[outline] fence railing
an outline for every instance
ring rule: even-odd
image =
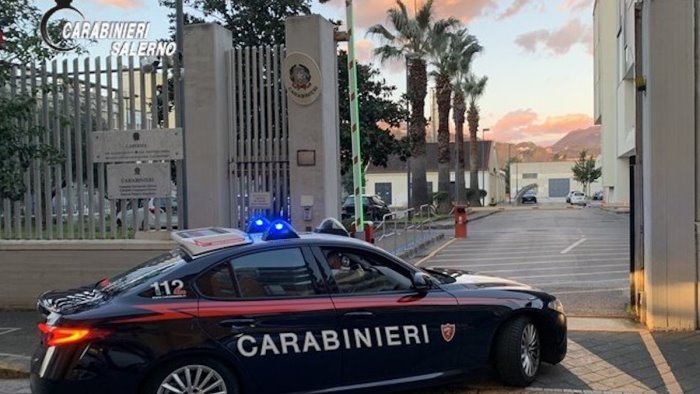
[[[39,65],[12,66],[10,79],[6,86],[0,86],[0,94],[10,98],[24,95],[33,97],[36,102],[35,114],[29,124],[17,125],[25,129],[40,127],[44,132],[35,137],[35,142],[49,145],[59,150],[65,158],[61,164],[52,165],[36,158],[24,175],[25,195],[21,201],[3,200],[0,206],[0,239],[71,239],[128,238],[137,230],[170,230],[182,223],[182,210],[177,209],[178,197],[182,195],[182,160],[168,161],[170,167],[171,197],[155,199],[108,199],[106,164],[92,162],[92,132],[113,130],[118,132],[141,129],[172,128],[180,124],[178,108],[181,102],[179,83],[172,83],[179,75],[176,59],[162,58],[159,65],[142,68],[137,58],[129,57],[126,62],[120,57],[92,58],[45,62]]]
[[[420,206],[418,212],[413,208],[392,212],[383,216],[382,220],[375,228],[375,233],[376,245],[384,249],[393,254],[401,254],[407,252],[410,254],[414,252],[419,244],[433,237],[434,233],[432,226],[434,211],[431,205]]]

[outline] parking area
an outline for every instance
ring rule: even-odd
[[[449,267],[509,278],[542,289],[559,297],[562,301],[568,314],[578,316],[626,316],[625,308],[629,297],[629,223],[628,215],[617,214],[591,207],[566,209],[563,205],[561,209],[535,209],[509,210],[469,223],[468,238],[451,241],[440,250],[432,252],[429,258],[418,258],[413,261],[423,267]]]

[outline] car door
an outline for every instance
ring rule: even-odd
[[[327,345],[329,332],[335,332],[337,328],[337,317],[318,267],[307,247],[284,247],[258,251],[234,257],[222,262],[196,280],[196,286],[202,297],[199,303],[199,319],[202,329],[228,351],[231,361],[254,385],[256,393],[280,393],[322,389],[337,384],[340,377],[341,354]]]
[[[437,287],[425,293],[419,293],[412,289],[412,269],[377,251],[355,247],[322,246],[314,249],[314,254],[322,263],[333,302],[338,312],[340,333],[343,344],[343,384],[351,385],[405,378],[424,379],[435,377],[435,373],[456,373],[460,341],[455,338],[456,331],[454,311],[458,303],[453,296]]]

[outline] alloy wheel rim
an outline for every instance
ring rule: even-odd
[[[161,383],[156,394],[227,394],[226,383],[221,375],[210,367],[203,365],[188,365],[180,368],[169,374]]]
[[[540,350],[538,333],[535,327],[531,322],[524,327],[521,339],[521,363],[523,371],[528,377],[534,377],[538,369],[540,360]]]

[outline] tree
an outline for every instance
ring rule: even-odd
[[[380,58],[382,62],[393,60],[401,60],[406,59],[408,74],[407,93],[411,109],[410,122],[408,132],[412,158],[411,162],[412,182],[412,203],[415,208],[428,203],[430,199],[428,195],[426,173],[426,120],[424,116],[425,102],[427,91],[427,61],[430,50],[430,30],[436,30],[447,29],[458,24],[457,20],[453,18],[445,20],[434,21],[433,8],[433,0],[429,0],[416,12],[415,16],[411,18],[405,5],[401,0],[397,0],[396,7],[389,9],[387,12],[392,31],[380,24],[374,25],[368,29],[367,33],[379,37],[384,44],[374,50],[374,54]]]
[[[15,201],[21,200],[27,190],[24,180],[24,174],[34,160],[44,160],[51,164],[58,164],[63,160],[62,153],[59,149],[39,140],[46,130],[45,126],[35,123],[35,116],[37,105],[36,96],[44,87],[40,87],[36,90],[28,89],[27,93],[18,93],[14,95],[0,94],[0,199],[5,198]],[[11,85],[18,85],[16,77],[26,65],[41,62],[54,57],[57,53],[43,44],[41,37],[37,34],[42,14],[33,3],[27,0],[3,0],[3,4],[0,8],[0,23],[5,39],[4,45],[0,52],[0,91],[8,91]],[[72,46],[73,42],[60,39],[61,20],[49,24],[49,33],[53,40],[61,45]],[[77,53],[83,53],[85,48],[77,47]]]
[[[453,80],[465,63],[470,63],[473,55],[482,49],[475,36],[469,35],[467,29],[461,29],[455,32],[443,29],[437,29],[440,25],[435,25],[430,33],[431,66],[435,67],[431,74],[435,80],[438,109],[438,190],[449,194],[450,184],[449,119],[449,113],[451,109],[452,93],[452,84]],[[447,206],[451,199],[446,198],[442,207],[443,210],[449,210]]]
[[[232,31],[233,46],[251,46],[285,44],[285,21],[288,16],[307,15],[311,13],[311,0],[184,0],[185,9],[193,12],[185,12],[184,19],[185,24],[212,22],[221,25]],[[159,0],[160,5],[174,10],[169,15],[171,33],[174,33],[175,7],[175,0]],[[321,4],[329,0],[319,0]]]
[[[483,49],[477,42],[466,45],[473,50],[462,51],[462,56],[458,58],[457,68],[452,80],[453,100],[453,119],[455,126],[455,144],[457,148],[457,163],[455,189],[457,191],[456,202],[461,205],[465,203],[466,194],[462,192],[465,190],[464,177],[465,168],[464,133],[465,114],[467,110],[466,103],[466,95],[470,87],[471,64],[475,54]],[[464,36],[463,39],[470,42],[470,36]]]
[[[391,128],[399,127],[400,123],[406,120],[407,114],[400,104],[392,99],[392,95],[397,90],[395,86],[387,85],[385,79],[380,78],[381,73],[378,69],[357,63],[358,90],[363,93],[359,96],[360,116],[360,124],[363,166],[366,167],[370,164],[377,166],[386,166],[390,156],[397,155],[404,158],[409,154],[404,142],[397,140],[391,133]],[[341,51],[338,56],[338,72],[340,131],[341,173],[346,174],[352,172],[352,146],[350,124],[350,104],[348,98],[348,85],[347,52]],[[348,180],[345,176],[344,183]],[[348,181],[352,182],[351,176]]]
[[[510,170],[511,164],[515,163],[519,163],[523,161],[517,157],[512,157],[507,160],[507,161],[504,168],[503,169],[505,176],[505,189],[510,195],[511,174]]]
[[[579,153],[579,158],[572,167],[572,171],[574,175],[574,179],[582,184],[586,196],[589,196],[589,185],[602,176],[602,168],[600,167],[596,168],[596,161],[592,156],[588,156],[587,150],[584,150]]]
[[[478,80],[472,73],[468,78],[464,88],[469,99],[469,106],[467,118],[470,134],[470,190],[479,190],[478,177],[479,166],[478,159],[478,143],[477,136],[480,117],[477,103],[484,92],[487,81],[487,77],[483,77]],[[471,205],[476,206],[480,205],[480,200],[477,194],[472,194],[470,200]]]

